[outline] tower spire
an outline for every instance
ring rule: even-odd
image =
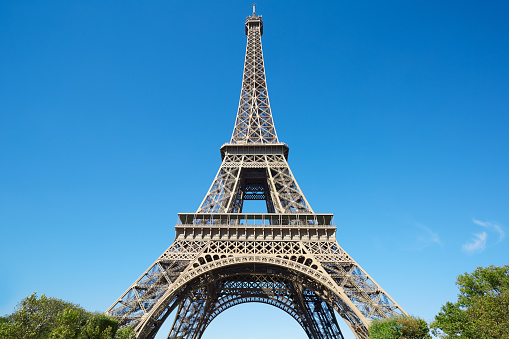
[[[232,134],[231,143],[239,144],[258,143],[278,143],[278,140],[271,112],[265,74],[261,37],[263,34],[263,22],[260,16],[256,16],[255,5],[253,5],[253,16],[247,17],[245,24],[245,33],[247,36],[247,42],[244,69],[242,86],[237,115],[234,130]]]

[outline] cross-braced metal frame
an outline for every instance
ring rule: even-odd
[[[247,145],[226,144],[222,146],[221,151],[223,158],[221,166],[209,190],[197,212],[202,213],[237,213],[242,212],[243,202],[247,200],[265,200],[268,213],[314,213],[300,189],[287,163],[288,147],[281,143],[274,144],[260,143]]]
[[[253,143],[277,143],[278,140],[271,112],[266,82],[261,39],[263,32],[263,21],[253,13],[253,16],[247,18],[245,25],[247,41],[243,79],[238,111],[234,129],[230,143],[240,144]]]
[[[367,328],[371,320],[407,313],[337,244],[333,214],[315,214],[298,185],[287,163],[288,146],[278,141],[269,104],[261,44],[263,21],[254,14],[247,18],[245,26],[248,39],[240,103],[231,142],[221,147],[222,164],[208,192],[196,213],[179,214],[175,241],[123,295],[108,309],[107,314],[117,317],[123,326],[131,325],[135,330],[137,338],[154,338],[160,327],[173,311],[176,315],[168,338],[200,339],[210,322],[226,309],[242,303],[259,302],[274,306],[286,312],[300,324],[309,338],[343,338],[336,317],[336,313],[344,319],[357,338],[368,338]],[[268,213],[242,214],[244,200],[265,200]]]

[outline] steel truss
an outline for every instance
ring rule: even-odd
[[[224,310],[239,303],[260,301],[278,307],[293,316],[311,338],[338,338],[340,333],[332,308],[345,320],[357,337],[367,339],[367,326],[372,319],[382,318],[405,313],[401,308],[338,244],[331,214],[204,214],[191,214],[179,214],[179,223],[176,227],[176,240],[144,274],[140,277],[107,312],[119,318],[122,324],[134,326],[139,338],[153,338],[162,323],[171,312],[177,308],[177,315],[169,337],[200,338],[209,323]]]
[[[278,143],[278,140],[271,112],[266,82],[261,39],[263,32],[263,21],[253,13],[253,16],[247,18],[245,25],[247,38],[247,42],[244,69],[242,86],[237,116],[233,133],[232,134],[231,143],[239,144],[254,143]]]
[[[357,338],[368,338],[367,328],[372,320],[406,313],[337,243],[333,215],[314,213],[297,183],[288,165],[288,146],[278,141],[270,110],[261,45],[263,22],[254,12],[246,21],[247,46],[240,103],[231,142],[221,147],[222,164],[211,186],[196,213],[179,214],[175,242],[129,288],[105,313],[120,319],[121,326],[132,326],[135,330],[137,338],[153,338],[173,311],[176,315],[168,338],[199,339],[213,319],[228,308],[244,303],[259,302],[274,306],[286,312],[296,320],[310,338],[343,338],[334,312],[343,318]],[[265,200],[268,213],[247,214],[242,212],[244,200]]]
[[[206,328],[214,318],[227,309],[242,303],[255,302],[265,303],[281,309],[293,317],[303,328],[310,338],[343,338],[337,326],[329,327],[329,323],[337,323],[333,310],[312,291],[302,287],[304,281],[301,277],[289,275],[282,269],[264,265],[240,265],[217,271],[207,276],[203,283],[197,283],[194,289],[188,291],[187,298],[180,305],[169,338],[183,337],[188,338],[200,338]]]
[[[222,147],[223,160],[220,168],[209,190],[197,212],[202,213],[242,213],[243,200],[266,200],[267,212],[276,213],[314,213],[299,187],[288,165],[285,155],[288,151],[288,147],[284,144],[272,145],[258,145],[254,147],[240,147],[228,144]],[[257,154],[251,154],[245,152],[257,152]]]

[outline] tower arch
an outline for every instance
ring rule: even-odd
[[[152,309],[136,327],[137,336],[143,338],[153,338],[162,324],[158,319],[175,309],[175,301],[181,296],[180,306],[176,318],[183,320],[174,322],[169,338],[178,337],[200,338],[206,328],[218,314],[229,308],[244,302],[261,302],[273,305],[285,311],[299,322],[310,338],[343,338],[333,311],[337,311],[354,332],[367,338],[367,321],[364,316],[349,299],[339,286],[322,270],[318,268],[314,269],[300,262],[295,255],[295,260],[263,255],[238,255],[207,262],[199,259],[210,255],[203,253],[173,283],[173,289],[166,292]],[[316,333],[323,325],[313,318],[313,311],[328,320],[327,327],[330,333]],[[194,318],[190,319],[187,315],[191,307]],[[196,323],[197,327],[189,327],[185,323]],[[225,293],[225,290],[231,292],[233,288],[238,293]],[[317,303],[321,304],[319,309],[315,308]]]

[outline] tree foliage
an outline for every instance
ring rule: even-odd
[[[509,264],[501,267],[491,266],[485,268],[479,267],[471,274],[466,273],[457,277],[457,283],[460,293],[456,302],[447,302],[441,309],[431,326],[434,334],[443,338],[478,338],[482,339],[495,338],[509,339]]]
[[[395,339],[399,338],[408,339],[431,339],[428,326],[426,322],[420,318],[408,316],[400,316],[383,319],[374,320],[369,328],[369,336],[373,339]]]
[[[109,339],[113,338],[118,339],[134,339],[134,331],[130,328],[118,330],[119,324],[117,320],[102,314],[88,312],[79,306],[59,299],[47,297],[44,294],[39,297],[34,292],[32,295],[22,300],[18,305],[14,313],[6,317],[0,317],[0,338],[5,339]]]
[[[122,328],[117,331],[115,338],[118,339],[136,339],[134,330],[130,327],[125,327],[127,328]]]

